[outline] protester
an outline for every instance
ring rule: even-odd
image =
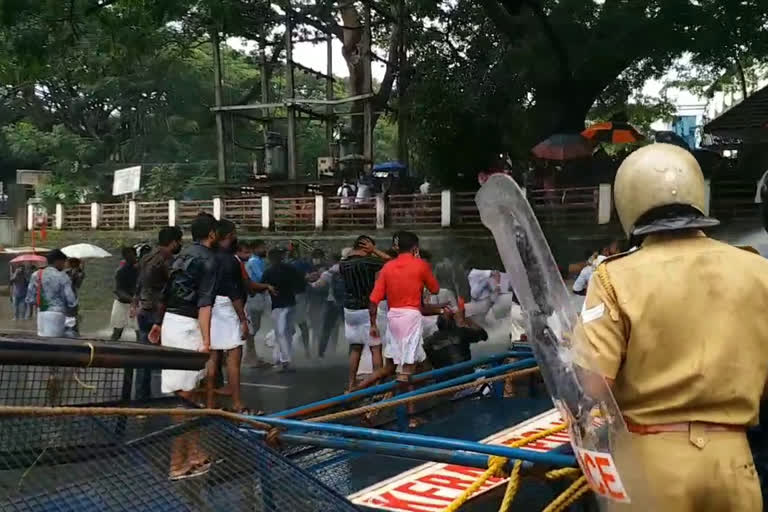
[[[332,255],[331,260],[331,268],[322,272],[317,280],[311,283],[312,289],[322,290],[325,294],[320,323],[321,331],[318,341],[318,357],[323,359],[331,340],[334,340],[334,348],[330,351],[335,353],[335,346],[338,335],[338,329],[344,314],[343,306],[346,291],[343,278],[340,273],[339,266],[341,255]]]
[[[162,326],[154,325],[149,338],[153,343],[161,342],[163,346],[206,352],[211,350],[211,322],[212,308],[215,297],[218,269],[214,250],[217,240],[217,222],[211,215],[201,214],[192,221],[191,230],[194,243],[184,248],[171,266],[171,273],[165,296],[165,313],[162,319]],[[176,438],[171,448],[170,479],[177,480],[205,474],[210,470],[211,461],[201,448],[197,434],[185,434]],[[194,392],[207,371],[169,370],[162,370],[162,393],[175,393],[187,401],[194,401]],[[213,407],[213,378],[215,374],[214,367],[209,360],[207,367],[208,376],[206,394],[206,401],[209,408]]]
[[[170,264],[175,255],[181,251],[183,232],[178,226],[161,228],[158,234],[158,245],[139,261],[139,272],[134,300],[135,307],[137,307],[138,343],[150,343],[149,335],[153,325],[161,326],[165,308],[163,295],[170,277]],[[151,399],[151,369],[139,367],[136,371],[136,399],[141,401]]]
[[[12,274],[10,279],[11,289],[11,295],[14,306],[14,320],[25,320],[28,316],[27,314],[29,307],[26,302],[26,297],[30,279],[30,268],[26,265],[19,265]]]
[[[376,248],[374,240],[370,236],[362,235],[355,240],[351,253],[339,265],[339,271],[345,286],[344,312],[345,332],[345,337],[349,345],[349,363],[348,390],[356,384],[358,370],[363,349],[367,347],[371,350],[373,370],[381,368],[383,363],[382,348],[382,341],[378,333],[373,337],[368,313],[370,302],[370,296],[376,281],[376,276],[390,257],[385,253]]]
[[[300,331],[301,339],[307,360],[311,358],[310,343],[310,332],[308,322],[309,303],[307,295],[307,276],[312,270],[312,265],[300,256],[299,248],[295,245],[289,243],[287,263],[295,267],[300,274],[304,284],[296,290],[295,323]]]
[[[424,349],[431,365],[436,369],[471,360],[471,344],[487,340],[488,335],[485,329],[476,325],[472,320],[465,317],[463,307],[455,310],[446,310],[446,314],[436,317],[437,331],[424,339]]]
[[[121,339],[123,332],[126,327],[135,331],[137,341],[140,337],[137,322],[135,315],[135,310],[132,306],[138,279],[137,256],[136,250],[132,247],[122,247],[121,252],[123,259],[115,273],[114,299],[112,309],[110,323],[113,330],[110,338],[114,341]]]
[[[246,351],[244,365],[251,367],[265,366],[269,364],[259,357],[256,348],[255,338],[261,326],[261,321],[265,310],[269,307],[270,299],[268,294],[261,292],[250,291],[246,304],[246,313],[249,323],[249,334],[246,341]],[[252,283],[260,283],[266,268],[266,263],[267,249],[264,240],[255,240],[252,244],[252,254],[249,258],[245,266],[249,277]]]
[[[34,304],[38,307],[37,322],[37,336],[52,337],[60,337],[64,335],[66,327],[65,323],[66,317],[78,306],[78,299],[74,292],[70,278],[64,271],[67,260],[66,256],[60,249],[54,249],[47,254],[48,266],[33,273],[30,279],[25,300],[27,304]]]
[[[272,298],[271,304],[272,310],[272,318],[274,323],[275,347],[273,353],[276,366],[280,372],[287,372],[292,370],[291,364],[292,360],[292,341],[296,325],[296,294],[306,288],[306,282],[304,277],[296,267],[283,261],[285,252],[283,249],[275,248],[268,252],[270,266],[264,273],[262,277],[262,283],[271,285],[275,290],[275,294]]]
[[[426,358],[422,344],[422,299],[424,287],[432,294],[439,293],[439,286],[428,263],[419,258],[419,239],[414,233],[403,231],[398,233],[397,240],[398,257],[388,263],[383,267],[370,296],[369,316],[371,324],[370,333],[372,337],[378,337],[377,318],[377,306],[382,300],[387,299],[389,308],[388,317],[389,340],[387,356],[399,367],[397,379],[405,383],[414,372],[417,364]]]
[[[619,253],[619,242],[615,240],[608,245],[602,248],[600,252],[588,260],[588,264],[580,271],[572,287],[573,292],[579,295],[586,295],[588,283],[598,265],[607,258]]]
[[[226,353],[227,389],[222,390],[222,394],[232,394],[232,407],[235,412],[251,414],[243,405],[241,398],[240,371],[243,344],[249,332],[245,311],[245,301],[248,293],[239,258],[235,254],[237,250],[237,237],[235,225],[230,220],[222,219],[217,224],[218,249],[216,253],[217,277],[215,297],[211,321],[211,356],[210,367],[217,371],[222,353]],[[215,378],[209,373],[208,379]]]

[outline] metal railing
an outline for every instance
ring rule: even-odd
[[[150,229],[163,227],[169,224],[168,214],[169,210],[167,201],[157,201],[153,202],[137,202],[137,228],[142,229]]]
[[[109,203],[101,205],[101,213],[99,221],[99,229],[112,230],[129,229],[129,206],[127,202],[123,203]]]
[[[371,198],[356,200],[355,198],[325,197],[325,225],[328,229],[337,230],[348,230],[375,229],[376,225],[376,198]]]
[[[250,230],[258,230],[262,228],[262,206],[260,197],[246,197],[248,198],[226,199],[226,208],[225,217],[235,223],[238,227]]]
[[[282,197],[273,199],[273,223],[276,230],[283,231],[300,231],[313,230],[315,227],[315,201],[314,197],[304,197],[284,198]]]
[[[732,221],[753,220],[758,218],[759,203],[755,203],[756,183],[752,180],[726,180],[713,183],[711,187],[710,206],[710,214],[722,221]]]
[[[76,204],[76,205],[65,206],[62,222],[62,229],[71,230],[83,230],[91,228],[91,204]]]
[[[188,228],[194,218],[201,212],[213,213],[213,202],[210,200],[196,200],[192,201],[178,201],[178,213],[177,224],[182,227]]]
[[[532,190],[528,191],[527,197],[540,223],[547,225],[569,226],[576,225],[593,224],[597,223],[599,204],[599,187],[575,187],[573,188],[546,189]]]

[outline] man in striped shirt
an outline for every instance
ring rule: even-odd
[[[357,238],[348,257],[339,263],[339,272],[344,282],[345,290],[344,305],[345,337],[350,346],[349,352],[350,360],[348,389],[353,388],[356,382],[357,373],[363,348],[367,346],[371,351],[374,371],[382,367],[383,363],[381,341],[380,337],[370,337],[371,327],[368,310],[370,302],[369,298],[375,284],[377,275],[385,263],[390,257],[384,252],[377,249],[374,240],[370,237],[363,235]]]

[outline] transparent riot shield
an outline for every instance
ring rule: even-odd
[[[589,360],[580,354],[578,365],[574,360],[574,346],[577,342],[572,335],[576,326],[578,313],[561,276],[541,228],[523,192],[509,175],[493,175],[482,187],[475,198],[483,224],[492,232],[500,255],[524,314],[527,330],[545,382],[555,404],[568,422],[572,446],[590,486],[598,497],[602,510],[656,510],[647,487],[642,467],[631,454],[632,446],[622,414],[604,378],[590,370]]]

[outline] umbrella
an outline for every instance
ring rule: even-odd
[[[646,138],[627,122],[617,121],[608,121],[594,124],[581,132],[582,136],[595,142],[603,142],[615,144],[621,144],[639,142]]]
[[[83,243],[66,246],[60,250],[69,258],[85,259],[90,258],[104,258],[109,257],[112,255],[105,250],[95,245]]]
[[[532,148],[532,152],[536,157],[548,160],[553,160],[562,161],[592,156],[593,146],[591,142],[579,134],[554,134],[549,137]]]
[[[14,258],[14,259],[10,260],[10,263],[25,263],[46,264],[48,260],[43,256],[36,254],[24,254]]]

